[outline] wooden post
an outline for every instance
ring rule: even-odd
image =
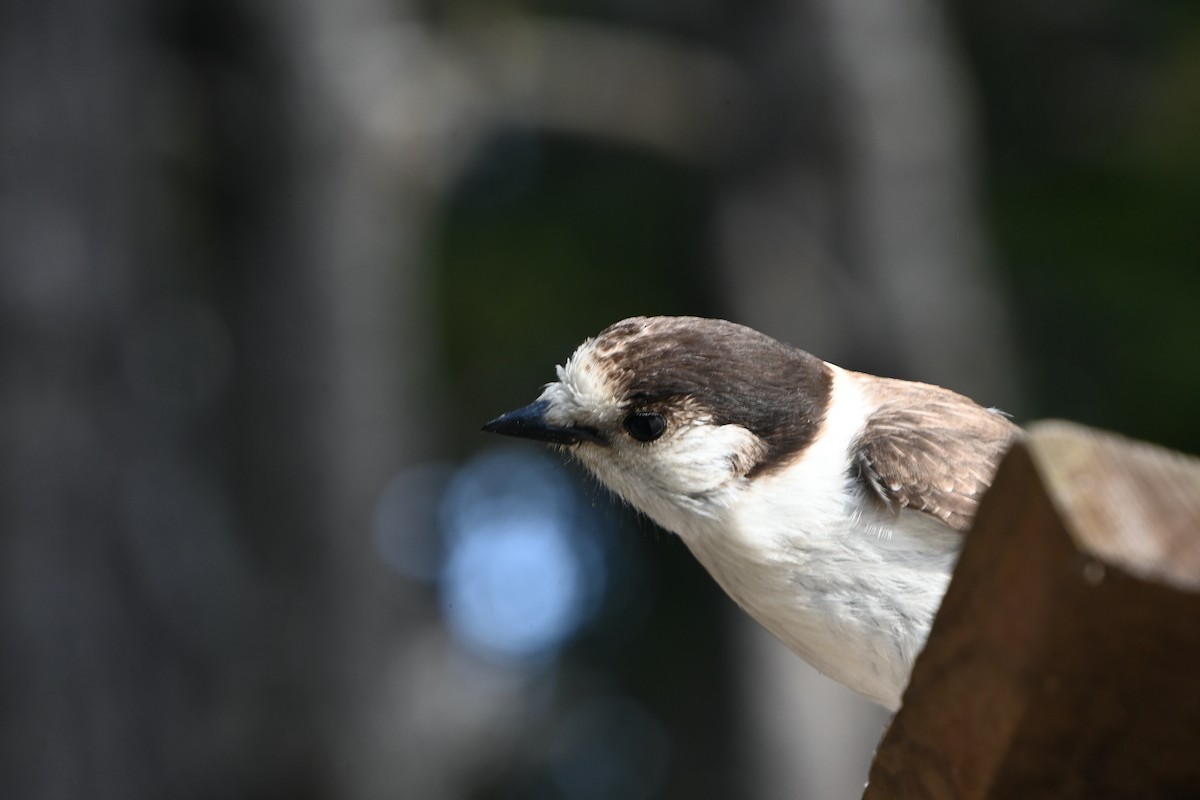
[[[1048,422],[1032,426],[1029,438],[1009,452],[983,502],[924,652],[917,661],[909,688],[874,761],[864,800],[1008,798],[1200,797],[1200,460],[1066,423]]]

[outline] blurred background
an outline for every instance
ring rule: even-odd
[[[1184,0],[933,4],[922,0],[298,0],[43,0],[0,10],[0,547],[0,797],[9,798],[559,799],[858,797],[886,715],[815,673],[740,615],[675,539],[629,513],[559,456],[478,433],[483,421],[531,399],[582,339],[626,315],[686,313],[734,318],[849,368],[943,383],[1025,419],[1062,416],[1197,453],[1200,444],[1200,5]]]

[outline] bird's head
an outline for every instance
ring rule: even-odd
[[[725,321],[688,317],[635,317],[618,322],[580,346],[534,403],[488,422],[485,431],[545,441],[567,448],[605,485],[666,528],[678,531],[695,514],[712,516],[740,483],[784,466],[807,446],[819,428],[829,396],[831,374],[825,362],[746,327]]]

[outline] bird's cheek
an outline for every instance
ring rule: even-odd
[[[665,472],[675,478],[675,490],[683,494],[694,495],[711,493],[726,485],[731,480],[745,475],[753,464],[754,455],[757,451],[752,434],[737,426],[728,425],[715,428],[704,429],[682,438],[672,452],[671,467]]]

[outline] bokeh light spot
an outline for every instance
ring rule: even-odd
[[[488,658],[515,663],[536,664],[553,655],[582,628],[602,603],[607,572],[593,516],[562,469],[541,454],[503,448],[476,456],[455,474],[443,495],[440,516],[447,551],[441,586],[442,609],[452,632],[465,647]]]

